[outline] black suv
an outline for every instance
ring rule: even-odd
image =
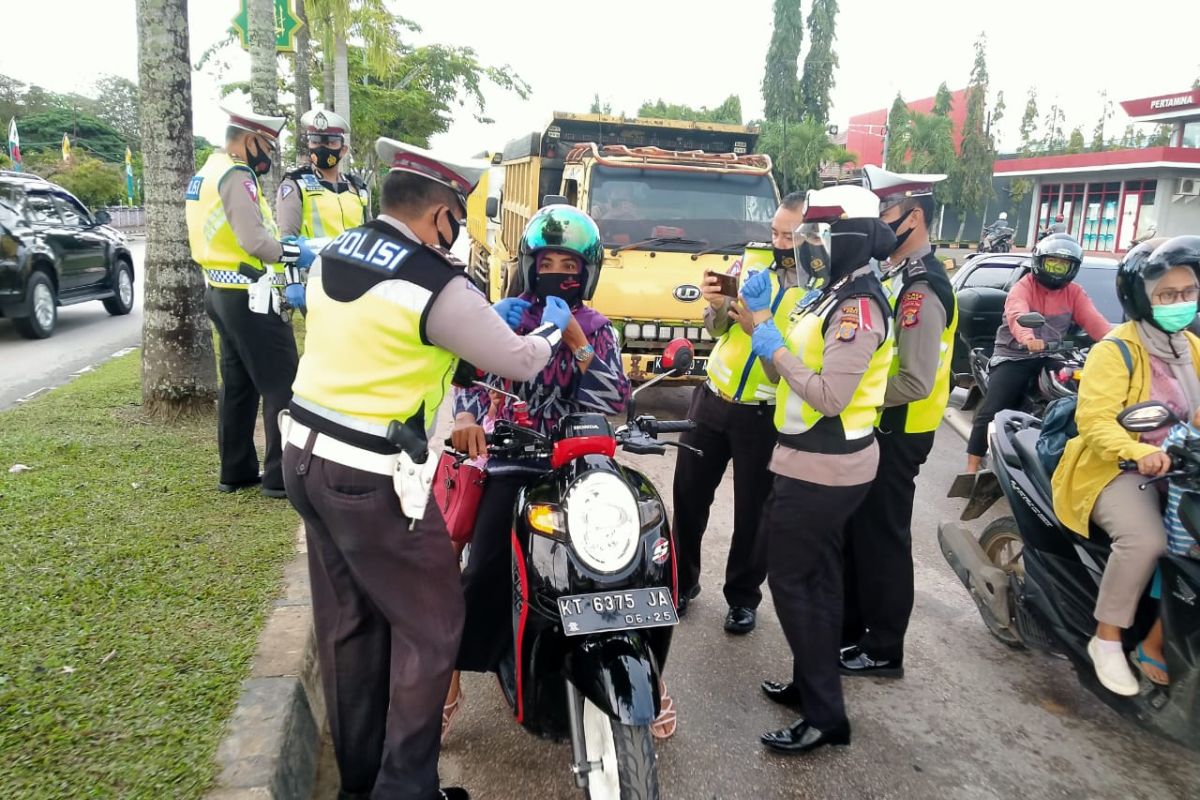
[[[134,304],[134,263],[123,235],[106,224],[112,221],[105,210],[93,214],[64,188],[29,173],[0,171],[0,317],[11,318],[19,334],[29,339],[47,338],[54,332],[58,306],[100,300],[111,315],[128,315]]]

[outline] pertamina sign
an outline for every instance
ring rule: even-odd
[[[1200,88],[1188,91],[1120,102],[1128,116],[1135,118],[1144,117],[1158,117],[1163,115],[1184,116],[1193,111],[1200,117]]]
[[[1190,94],[1166,98],[1159,98],[1150,102],[1150,108],[1154,110],[1161,109],[1173,108],[1181,106],[1195,105],[1195,98]]]

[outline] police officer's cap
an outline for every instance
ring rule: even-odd
[[[851,185],[838,185],[808,192],[803,213],[803,220],[807,223],[829,223],[849,219],[879,219],[880,202],[878,197],[862,187]]]
[[[250,110],[236,108],[231,105],[221,104],[220,109],[229,116],[228,125],[266,137],[274,145],[286,122],[286,118],[258,114]]]
[[[932,195],[936,184],[946,179],[946,174],[895,173],[873,165],[866,165],[863,169],[863,187],[868,189],[880,198],[882,208],[887,208],[904,199]]]
[[[351,132],[350,123],[342,116],[332,111],[321,109],[313,109],[303,114],[300,119],[304,134],[340,135],[344,137],[349,136]]]
[[[445,186],[455,192],[464,209],[466,208],[466,198],[479,182],[488,164],[468,159],[450,159],[441,154],[414,145],[381,136],[376,143],[376,151],[379,159],[390,167],[390,171],[398,171],[416,174]]]

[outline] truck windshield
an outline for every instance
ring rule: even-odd
[[[777,204],[774,188],[768,176],[603,167],[598,165],[593,171],[588,211],[598,223],[605,246],[619,246],[659,237],[655,242],[645,244],[644,249],[694,251],[728,242],[765,241],[770,240],[770,222]]]

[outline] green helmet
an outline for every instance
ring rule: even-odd
[[[603,250],[599,229],[590,216],[576,207],[563,204],[547,205],[537,211],[526,226],[519,247],[519,276],[523,284],[520,290],[529,291],[536,283],[536,266],[537,254],[543,250],[563,251],[578,255],[583,261],[583,300],[591,299],[595,291],[603,258]]]

